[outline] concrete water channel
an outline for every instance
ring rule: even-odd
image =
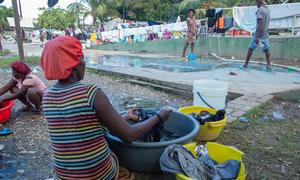
[[[272,94],[300,88],[300,72],[297,68],[277,66],[275,64],[271,72],[267,72],[263,70],[265,66],[261,64],[254,63],[250,65],[249,69],[245,70],[239,69],[239,67],[242,63],[242,61],[228,61],[213,59],[199,59],[193,62],[183,62],[182,59],[173,57],[151,54],[133,54],[125,52],[96,51],[86,56],[87,67],[93,69],[99,70],[99,71],[128,76],[132,79],[138,79],[146,81],[147,78],[149,82],[154,82],[158,85],[165,85],[178,90],[187,91],[192,90],[191,86],[194,80],[205,79],[212,79],[225,81],[229,82],[229,92],[240,94],[248,94],[252,93],[261,94]]]

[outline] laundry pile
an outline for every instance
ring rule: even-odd
[[[160,166],[162,171],[168,173],[175,173],[184,174],[190,178],[195,179],[210,179],[214,180],[229,179],[236,179],[240,170],[241,162],[236,160],[229,160],[221,164],[219,164],[212,159],[207,153],[208,153],[207,149],[200,147],[196,148],[198,158],[196,157],[188,150],[182,146],[174,144],[166,148],[160,158]]]
[[[156,124],[148,133],[141,137],[136,140],[139,142],[157,142],[168,141],[179,138],[180,136],[172,132],[171,132],[164,128],[164,122],[159,122],[161,123]],[[140,123],[156,115],[158,111],[158,109],[139,109],[137,114],[139,117],[139,121],[136,123]],[[129,123],[132,124],[132,122]]]
[[[207,122],[213,122],[220,121],[224,119],[226,114],[226,111],[222,110],[218,110],[216,114],[209,113],[208,111],[202,111],[198,114],[194,113],[191,114],[193,118],[197,120],[201,125],[203,125]]]

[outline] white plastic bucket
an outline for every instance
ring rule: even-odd
[[[194,103],[194,106],[199,106],[213,108],[218,110],[225,109],[226,107],[226,99],[228,92],[228,83],[223,81],[213,80],[204,79],[202,80],[197,80],[193,82]],[[210,105],[211,107],[207,106]],[[199,95],[200,93],[201,97]]]

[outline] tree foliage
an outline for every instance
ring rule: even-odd
[[[122,4],[122,0],[81,0],[81,1],[73,3],[70,4],[70,5],[66,8],[72,12],[77,13],[78,13],[84,17],[85,18],[89,15],[91,15],[93,19],[93,23],[95,24],[97,20],[97,19],[102,20],[104,20],[107,16],[114,17],[119,17],[120,15],[118,9]]]
[[[138,0],[129,0],[125,2],[126,18],[128,19],[142,21],[148,20],[165,21],[167,22],[177,17],[178,15],[178,4],[179,0],[163,0],[165,1],[159,0],[144,1]]]
[[[13,10],[12,8],[8,8],[4,6],[0,6],[0,33],[4,32],[3,31],[8,29],[9,27],[8,20],[7,22],[7,17],[13,17]]]
[[[63,30],[64,29],[70,24],[74,25],[77,19],[75,14],[69,11],[59,8],[51,8],[47,9],[43,8],[39,10],[43,10],[42,14],[39,15],[37,19],[37,25],[41,28],[54,29]]]

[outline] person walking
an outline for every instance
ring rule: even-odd
[[[270,55],[271,57],[270,52],[268,40],[269,36],[268,29],[269,31],[270,12],[265,1],[266,0],[256,0],[258,8],[256,15],[257,15],[257,21],[256,30],[254,34],[250,43],[246,59],[246,61],[242,67],[240,67],[244,69],[248,68],[249,61],[252,56],[253,52],[258,46],[262,47],[266,57],[267,65],[266,70],[271,70]]]

